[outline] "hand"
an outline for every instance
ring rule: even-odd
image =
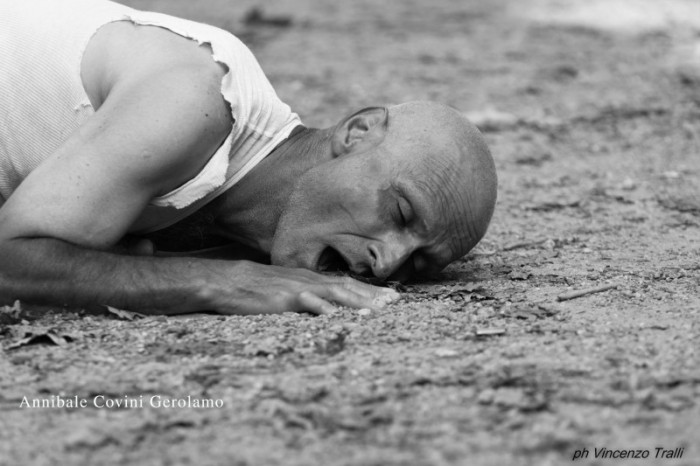
[[[348,277],[328,276],[304,269],[294,269],[243,261],[237,261],[233,283],[228,290],[222,290],[219,296],[211,296],[216,304],[215,310],[225,314],[271,314],[287,312],[308,312],[319,315],[330,314],[337,310],[331,302],[354,308],[379,308],[400,298],[400,294],[393,289],[373,286]]]

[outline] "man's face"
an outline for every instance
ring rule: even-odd
[[[439,154],[406,153],[412,149],[398,145],[382,145],[358,154],[344,155],[311,169],[300,178],[280,220],[273,242],[271,254],[273,264],[317,270],[348,269],[353,272],[382,279],[405,280],[416,273],[423,274],[435,272],[465,253],[464,212],[459,212],[465,205],[456,187],[459,177],[449,165],[449,156],[443,157]],[[431,156],[437,167],[426,164],[426,156]]]

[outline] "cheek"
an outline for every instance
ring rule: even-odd
[[[315,205],[317,213],[324,215],[330,215],[344,208],[353,208],[367,196],[368,191],[363,178],[356,168],[349,164],[340,164],[329,169],[316,172],[309,180],[314,186],[306,191],[305,197],[309,205]]]
[[[337,189],[328,183],[322,172],[312,171],[302,175],[291,194],[289,201],[283,209],[279,227],[285,230],[312,230],[319,227],[332,212],[337,204],[336,195]]]
[[[310,234],[321,234],[334,227],[346,229],[350,221],[355,225],[366,224],[381,215],[380,197],[382,185],[390,186],[388,181],[380,182],[376,173],[371,172],[372,163],[365,163],[358,159],[335,163],[331,162],[305,173],[300,179],[292,194],[290,201],[283,213],[285,217],[290,215],[294,217],[294,226],[298,229],[308,230]],[[292,225],[291,219],[287,218],[285,224]]]

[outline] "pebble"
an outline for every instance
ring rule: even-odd
[[[441,358],[452,357],[459,355],[459,352],[455,350],[448,348],[439,348],[435,350],[435,354],[436,356]]]
[[[498,328],[494,327],[492,328],[486,328],[478,329],[476,332],[476,336],[492,336],[501,335],[506,333],[506,330],[503,328]]]
[[[398,301],[402,296],[397,292],[395,293],[388,293],[382,296],[375,297],[372,302],[373,305],[379,307],[383,307],[391,303]]]
[[[480,393],[477,398],[478,403],[483,404],[491,404],[493,401],[495,397],[496,392],[493,389],[487,388]]]
[[[628,177],[627,176],[622,183],[621,187],[623,190],[630,191],[634,190],[638,187],[637,186],[636,182],[632,179]]]
[[[544,249],[549,250],[554,250],[556,246],[556,242],[552,238],[548,238],[543,244]]]
[[[676,171],[665,171],[662,175],[663,178],[670,179],[676,179],[680,178],[680,173]]]
[[[371,315],[372,312],[371,309],[367,308],[362,308],[357,311],[359,316],[367,316]]]

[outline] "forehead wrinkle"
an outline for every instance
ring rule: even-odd
[[[472,248],[479,239],[479,235],[476,229],[474,214],[473,183],[474,170],[468,153],[462,145],[453,140],[443,151],[437,153],[433,161],[438,162],[439,169],[431,173],[442,188],[439,194],[446,207],[444,211],[445,216],[449,219],[446,231],[450,232],[450,245],[453,252],[453,256],[462,255]]]
[[[425,193],[428,197],[429,204],[435,204],[436,199],[442,201],[438,204],[443,205],[446,200],[447,194],[441,187],[454,184],[454,171],[448,158],[434,153],[434,157],[430,158],[426,157],[422,164],[416,170],[415,168],[407,170],[408,185],[413,184],[419,187],[421,192]]]
[[[447,244],[455,257],[469,251],[485,233],[495,205],[497,181],[493,160],[482,135],[462,114],[444,105],[427,102],[410,102],[390,107],[391,122],[385,143],[396,149],[396,154],[404,157],[400,165],[404,171],[409,165],[414,175],[413,179],[427,180],[420,187],[431,196],[427,200],[434,211],[439,214],[435,222],[443,226],[444,230],[434,236]]]
[[[471,225],[465,212],[469,212],[468,203],[463,190],[459,189],[460,176],[451,176],[450,171],[430,170],[421,177],[414,177],[409,184],[412,188],[403,190],[413,192],[413,198],[419,197],[423,200],[422,207],[416,214],[421,216],[427,224],[428,237],[426,242],[421,249],[431,263],[443,267],[452,261],[464,255],[470,246],[473,236]]]
[[[462,209],[454,208],[452,209],[448,209],[448,215],[450,218],[448,225],[450,225],[445,230],[449,236],[448,240],[448,244],[451,250],[451,259],[455,259],[458,256],[462,256],[466,251],[468,239],[471,235],[470,228],[470,223],[467,216],[459,211]],[[460,208],[462,205],[460,202]]]
[[[442,239],[451,251],[451,259],[461,256],[471,247],[476,235],[473,225],[470,220],[471,206],[471,200],[469,196],[469,190],[462,185],[466,180],[462,177],[458,176],[459,170],[451,170],[441,173],[434,173],[435,177],[440,180],[440,184],[434,184],[442,189],[432,190],[439,208],[440,216],[446,222],[442,230]]]
[[[415,184],[419,191],[425,194],[430,201],[427,209],[432,209],[436,215],[432,215],[433,221],[429,229],[431,234],[426,250],[432,250],[432,254],[442,262],[446,263],[461,255],[465,247],[465,239],[462,233],[469,227],[459,209],[449,208],[453,205],[463,205],[459,195],[461,191],[451,188],[454,183],[450,182],[446,185],[436,183],[425,180],[416,180]],[[439,249],[443,244],[449,249],[449,256]],[[456,195],[454,201],[450,202],[451,197],[448,193]],[[439,189],[438,186],[450,186],[450,189]]]

